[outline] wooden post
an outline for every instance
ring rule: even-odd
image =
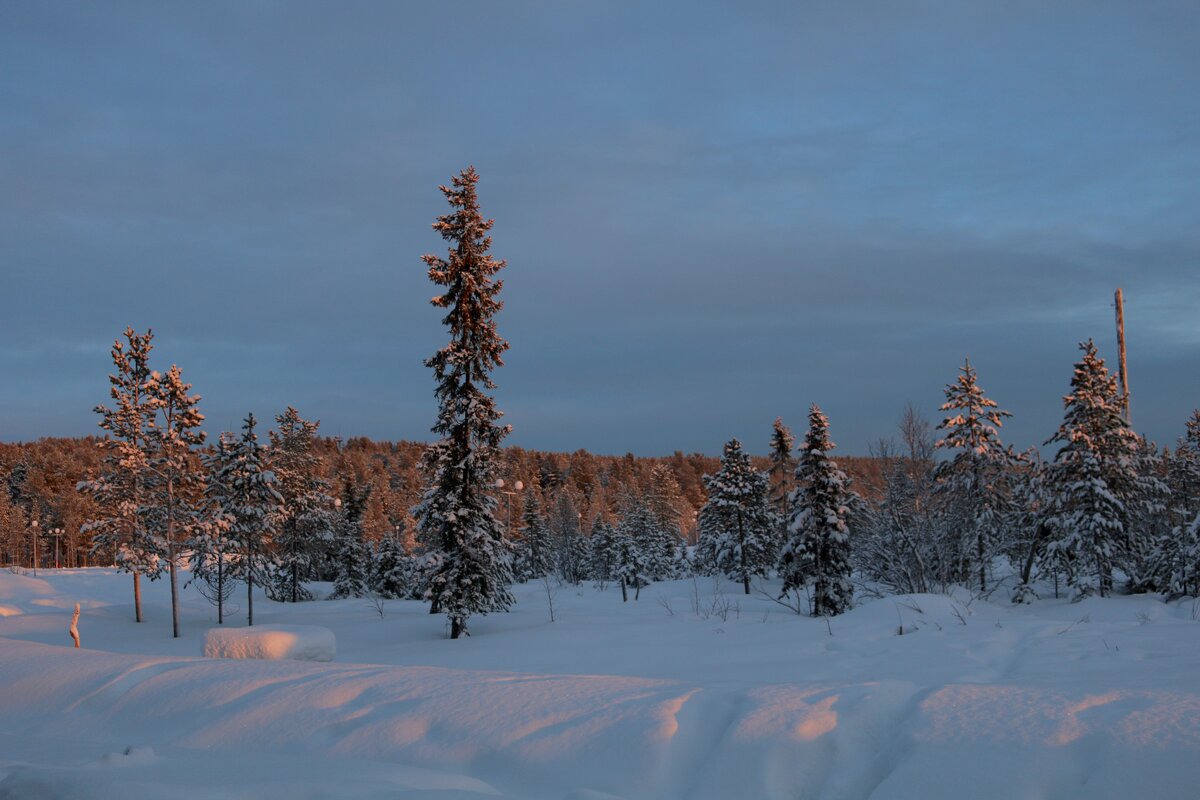
[[[1123,311],[1123,293],[1121,288],[1117,288],[1115,294],[1115,306],[1117,337],[1119,360],[1119,378],[1122,395],[1122,405],[1126,423],[1131,425],[1129,384],[1128,380]]]

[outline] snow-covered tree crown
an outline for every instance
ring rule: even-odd
[[[999,409],[997,403],[986,396],[977,382],[977,373],[966,359],[955,384],[948,384],[945,390],[946,402],[940,406],[940,410],[953,412],[938,425],[938,430],[946,431],[946,435],[935,443],[935,447],[960,449],[980,455],[987,451],[999,448],[1000,440],[998,429],[1003,426],[1003,418],[1012,416],[1009,412]]]

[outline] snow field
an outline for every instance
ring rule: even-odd
[[[870,601],[829,623],[797,616],[760,595],[737,595],[733,584],[683,581],[649,586],[638,603],[620,604],[618,591],[554,587],[557,622],[550,623],[542,584],[518,585],[514,612],[474,620],[472,637],[451,643],[423,604],[391,601],[381,616],[361,599],[255,607],[270,625],[316,623],[335,632],[343,664],[197,659],[208,609],[189,594],[185,599],[185,639],[171,640],[164,585],[147,588],[147,624],[129,621],[128,577],[107,571],[83,570],[37,578],[0,574],[0,599],[24,612],[0,621],[0,797],[173,797],[852,798],[1188,798],[1200,779],[1200,629],[1190,601],[1165,604],[1150,596],[1012,606],[957,596],[926,595]],[[66,648],[67,603],[84,601],[83,651]],[[714,594],[737,605],[723,616],[712,614]]]

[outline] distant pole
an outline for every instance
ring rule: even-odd
[[[1121,288],[1117,288],[1115,294],[1115,307],[1117,338],[1119,357],[1119,376],[1122,395],[1122,405],[1126,423],[1131,425],[1129,384],[1128,379],[1123,310],[1123,293]]]

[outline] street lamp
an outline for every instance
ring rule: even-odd
[[[37,568],[38,528],[39,524],[36,519],[31,522],[31,528],[32,532],[31,539],[31,559],[33,574],[36,578],[37,572]]]
[[[55,569],[61,569],[59,555],[60,551],[59,542],[61,537],[64,533],[64,529],[60,527],[56,527],[49,531],[49,535],[54,536],[55,546],[55,555],[54,559],[55,563]]]
[[[512,486],[512,491],[504,491],[506,484],[503,478],[498,478],[495,483],[495,487],[500,493],[505,495],[506,507],[506,526],[505,533],[511,540],[511,497],[515,494],[521,492],[524,488],[523,482],[519,480],[515,481]]]

